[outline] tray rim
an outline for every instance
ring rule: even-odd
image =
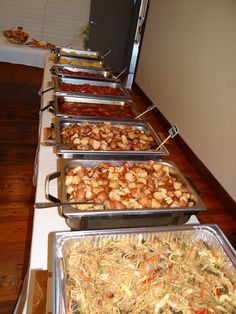
[[[234,258],[235,268],[236,266],[236,251],[233,247],[224,233],[220,227],[216,224],[209,224],[193,223],[195,224],[173,225],[164,226],[144,227],[118,228],[108,229],[85,230],[71,231],[62,231],[54,232],[54,239],[59,238],[62,236],[71,237],[69,236],[78,237],[94,236],[99,237],[105,235],[135,234],[152,233],[162,233],[166,232],[185,231],[197,230],[201,231],[202,230],[211,231],[215,236],[219,236],[232,251],[235,255]],[[221,242],[219,243],[223,246]]]

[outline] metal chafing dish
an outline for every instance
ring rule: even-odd
[[[72,95],[81,97],[101,99],[112,99],[130,101],[131,97],[127,90],[120,84],[116,82],[94,81],[96,80],[85,80],[70,78],[65,78],[53,76],[54,77],[52,77],[56,95]],[[118,96],[114,95],[97,94],[87,93],[82,93],[70,91],[64,91],[60,88],[60,84],[63,84],[62,83],[66,84],[83,85],[87,84],[91,86],[95,86],[108,87],[113,88],[118,90],[118,91],[123,94]]]
[[[65,179],[67,170],[72,169],[80,165],[94,168],[106,160],[85,160],[59,159],[59,172],[52,174],[47,177],[47,182],[48,186],[53,179],[60,177],[61,182],[60,182],[58,194],[61,200],[59,200],[53,196],[47,191],[46,198],[56,203],[60,205],[60,201],[63,203],[62,208],[62,214],[66,219],[67,224],[74,230],[98,229],[113,228],[140,227],[144,227],[166,225],[180,225],[185,223],[189,220],[191,216],[206,209],[205,205],[198,194],[196,187],[193,187],[193,183],[183,176],[177,166],[172,162],[155,161],[155,163],[168,166],[170,169],[170,173],[186,186],[189,192],[193,195],[194,203],[193,207],[165,208],[160,208],[124,209],[120,210],[114,209],[108,209],[104,208],[95,210],[95,209],[84,210],[73,207],[68,201],[66,190],[66,184]],[[108,162],[112,166],[121,166],[127,160],[120,160],[118,161],[112,160]],[[138,161],[140,163],[145,163],[145,161]],[[136,161],[129,161],[129,163],[136,162]],[[48,203],[52,206],[53,206],[53,203]]]
[[[171,226],[164,227],[142,228],[117,229],[109,230],[80,231],[66,232],[58,232],[54,234],[53,239],[53,313],[57,314],[66,313],[68,309],[68,290],[70,286],[67,281],[68,278],[66,266],[66,260],[70,255],[75,246],[79,247],[82,246],[85,241],[89,241],[95,248],[99,248],[103,246],[104,240],[107,240],[118,243],[123,240],[129,241],[134,245],[140,245],[140,241],[145,241],[152,242],[157,238],[161,241],[176,241],[176,239],[191,244],[201,241],[208,247],[222,254],[225,261],[224,270],[230,277],[230,274],[235,276],[236,266],[236,253],[224,234],[217,225],[197,225]]]
[[[88,79],[104,81],[118,82],[118,80],[113,74],[110,70],[106,69],[80,68],[82,67],[73,66],[67,65],[69,66],[61,65],[57,65],[59,64],[55,65],[51,68],[51,73],[54,75],[65,78],[86,79]]]
[[[107,54],[106,52],[104,55],[104,53],[97,51],[92,51],[79,49],[60,47],[58,46],[52,49],[55,54],[63,56],[76,57],[80,58],[91,59],[102,60]]]
[[[123,119],[133,119],[139,115],[140,115],[140,112],[136,105],[131,101],[116,100],[104,99],[105,100],[91,98],[87,98],[66,96],[57,96],[55,95],[53,103],[54,108],[56,116],[60,117],[75,118],[82,118],[95,116],[92,112],[91,116],[85,113],[83,116],[80,112],[77,116],[76,109],[80,109],[81,107],[88,106],[85,108],[93,108],[93,107],[97,110],[96,113],[96,118]],[[63,104],[69,104],[74,110],[70,112],[63,110]],[[117,108],[117,115],[112,115],[112,108]],[[124,110],[126,107],[130,116],[126,114]],[[105,109],[108,114],[102,114]],[[99,106],[100,111],[95,108]],[[121,115],[123,110],[123,116]]]
[[[127,159],[140,159],[144,160],[151,159],[158,159],[169,154],[164,144],[159,150],[155,150],[162,142],[159,137],[148,122],[141,121],[135,120],[107,120],[95,118],[72,119],[70,118],[56,118],[55,123],[56,147],[57,154],[61,157],[68,158],[86,158],[88,159],[93,158],[118,159],[122,159],[125,155]],[[155,142],[153,143],[155,146],[153,150],[144,150],[146,151],[136,150],[89,150],[81,149],[81,150],[74,148],[76,144],[71,144],[63,143],[61,134],[61,130],[71,124],[75,124],[80,125],[89,123],[90,124],[107,123],[105,122],[110,122],[112,126],[118,126],[116,127],[125,126],[130,126],[135,129],[144,131],[145,135],[152,136]]]
[[[69,65],[78,66],[78,67],[92,69],[90,68],[97,69],[109,69],[109,68],[105,63],[103,60],[96,60],[81,58],[70,57],[68,56],[56,55],[56,64],[67,66]]]

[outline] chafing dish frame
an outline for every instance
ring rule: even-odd
[[[121,120],[115,119],[111,120],[94,118],[86,118],[74,119],[66,118],[64,119],[59,117],[55,119],[56,152],[60,156],[66,158],[106,158],[121,159],[125,155],[127,159],[141,159],[145,160],[150,159],[158,159],[168,155],[170,155],[164,144],[158,151],[152,150],[139,151],[125,150],[106,150],[83,150],[71,149],[70,147],[76,144],[67,144],[62,142],[61,128],[70,124],[93,124],[110,122],[112,126],[131,126],[134,128],[144,130],[147,135],[151,135],[154,139],[157,148],[162,143],[161,139],[148,122],[136,120]]]
[[[105,99],[101,99],[89,98],[70,96],[61,96],[55,95],[52,104],[54,108],[56,116],[64,118],[74,118],[78,119],[82,118],[82,119],[87,117],[92,118],[109,119],[113,120],[114,119],[118,119],[116,117],[96,115],[96,116],[74,115],[60,112],[60,101],[75,103],[75,106],[80,106],[80,104],[99,105],[103,107],[106,107],[109,111],[109,106],[116,106],[120,107],[124,106],[128,106],[133,116],[129,118],[130,117],[119,117],[119,119],[125,119],[131,120],[140,115],[140,111],[133,101],[128,101],[119,100]],[[143,116],[142,116],[137,120],[143,120]]]
[[[103,81],[95,80],[86,80],[80,79],[68,78],[53,76],[52,78],[56,96],[57,95],[72,95],[86,98],[107,99],[109,99],[131,101],[131,97],[129,93],[120,83],[114,82]],[[82,93],[70,91],[64,91],[60,89],[60,84],[63,84],[62,83],[66,84],[83,85],[87,84],[93,86],[105,86],[116,89],[120,90],[122,93],[122,95],[112,95],[98,94]]]
[[[103,162],[107,162],[107,160],[101,160],[95,159],[91,160],[75,159],[59,159],[59,167],[60,171],[51,175],[47,179],[48,183],[57,177],[61,179],[59,193],[62,202],[64,203],[68,202],[68,205],[61,206],[62,210],[62,214],[65,218],[68,225],[73,230],[104,229],[115,228],[144,227],[170,225],[180,225],[185,223],[190,219],[191,215],[195,215],[199,212],[206,210],[206,206],[200,197],[197,189],[190,180],[182,174],[174,162],[170,161],[166,162],[162,161],[155,161],[156,163],[170,167],[171,173],[177,177],[185,185],[193,196],[195,201],[194,207],[164,208],[153,208],[131,209],[125,209],[119,210],[115,209],[101,210],[80,210],[70,205],[67,198],[65,181],[66,175],[66,170],[69,168],[73,168],[79,165],[83,165],[85,167],[94,167]],[[118,166],[123,164],[127,160],[110,160],[109,163],[112,166]],[[49,193],[46,193],[46,198],[53,202],[60,202],[60,200]],[[132,160],[127,162],[131,163],[134,162],[145,163],[145,161]]]
[[[68,78],[82,79],[87,80],[95,80],[104,81],[119,82],[119,80],[113,75],[112,71],[111,71],[107,69],[100,69],[94,68],[96,69],[90,68],[83,68],[71,65],[66,65],[68,66],[58,64],[57,65],[53,65],[51,69],[51,73],[59,77]],[[75,73],[64,73],[62,72],[63,68],[70,71]],[[87,73],[87,75],[83,75],[75,74],[78,72],[82,72]],[[88,74],[100,74],[100,76],[99,77],[93,76]]]
[[[82,49],[66,48],[67,47],[56,46],[56,47],[52,49],[55,54],[60,56],[66,56],[70,57],[87,59],[98,60],[102,60],[107,54],[108,53],[103,53],[99,51],[86,50]]]
[[[76,57],[68,56],[56,55],[56,60],[55,64],[59,65],[63,65],[66,66],[70,65],[76,66],[80,68],[91,69],[100,69],[98,70],[104,69],[102,70],[106,69],[110,70],[110,68],[108,65],[107,66],[103,60],[99,60],[89,59],[78,57],[74,58]],[[89,65],[87,65],[73,64],[73,63],[71,64],[71,62],[74,62],[89,63],[87,64],[91,63],[90,67]],[[59,61],[62,59],[69,61],[65,63]],[[97,66],[91,65],[95,63],[100,65],[99,67]]]

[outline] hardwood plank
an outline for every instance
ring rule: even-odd
[[[21,83],[31,84],[36,88],[38,88],[38,86],[41,86],[43,71],[41,68],[22,65],[9,63],[5,62],[0,62],[0,66],[1,74],[0,81],[12,83],[23,84]]]
[[[36,143],[26,144],[22,145],[19,141],[17,145],[17,142],[16,145],[12,144],[4,144],[4,149],[2,149],[2,151],[0,155],[0,167],[2,168],[7,167],[5,173],[1,173],[2,176],[8,174],[8,171],[13,171],[12,167],[13,165],[15,170],[19,172],[19,171],[23,172],[30,168],[32,172],[33,167],[33,163],[35,158],[36,148],[37,147]],[[1,139],[0,143],[2,143]]]
[[[15,296],[14,294],[10,296],[11,298],[8,297],[6,301],[3,297],[2,300],[3,300],[0,304],[1,308],[0,306],[0,314],[9,314],[13,312],[10,310],[15,308],[16,301],[15,301],[17,297],[17,293]]]
[[[35,188],[32,183],[33,169],[38,136],[38,115],[40,103],[40,98],[37,93],[41,86],[43,71],[42,69],[19,65],[4,63],[0,63],[0,104],[1,108],[0,113],[0,145],[1,147],[0,162],[0,263],[1,267],[0,272],[0,313],[12,313],[19,294],[21,289],[22,283],[27,270],[29,259],[32,233],[33,207],[35,195]]]
[[[33,207],[34,197],[31,201],[25,202],[11,202],[1,203],[0,206],[0,219],[1,223],[4,223],[12,221],[16,222],[27,221],[28,221],[30,218],[32,222],[34,208]]]

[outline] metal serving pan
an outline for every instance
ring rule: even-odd
[[[56,64],[68,66],[68,65],[79,66],[77,67],[92,69],[90,68],[97,69],[109,69],[109,68],[105,63],[103,60],[96,60],[81,58],[70,57],[68,56],[56,55]]]
[[[169,154],[164,144],[158,151],[155,150],[162,142],[159,137],[148,122],[141,121],[135,120],[107,120],[95,118],[91,119],[87,118],[75,119],[67,118],[63,119],[58,117],[55,121],[56,148],[57,153],[60,157],[69,158],[105,158],[122,159],[125,155],[127,159],[143,159],[143,160],[160,158]],[[144,134],[153,137],[155,146],[153,150],[112,150],[106,150],[78,149],[74,148],[76,144],[71,144],[63,143],[61,134],[61,130],[71,124],[81,125],[84,124],[92,124],[105,123],[110,122],[112,126],[116,127],[125,126],[134,128],[135,130],[144,131]]]
[[[85,80],[70,78],[65,78],[53,76],[54,77],[52,77],[56,95],[72,95],[81,97],[101,99],[111,99],[131,101],[131,97],[127,90],[120,84],[116,82],[94,81],[96,80]],[[92,86],[110,87],[111,88],[117,89],[123,95],[111,95],[99,94],[85,93],[70,91],[63,91],[63,90],[59,88],[62,83],[67,84],[80,85],[84,85],[86,84]]]
[[[97,51],[93,51],[77,49],[61,47],[58,46],[53,49],[53,52],[58,55],[65,56],[70,56],[68,57],[91,59],[98,60],[102,60],[107,53],[104,54],[104,53]]]
[[[178,181],[185,185],[192,196],[195,204],[191,207],[158,208],[134,208],[118,210],[119,209],[108,209],[100,207],[95,210],[93,204],[91,204],[91,209],[79,209],[72,206],[68,201],[66,186],[66,171],[81,165],[86,168],[89,167],[94,168],[107,160],[85,160],[59,159],[59,167],[60,171],[48,176],[46,180],[48,184],[54,179],[60,177],[61,181],[58,187],[59,189],[58,194],[61,200],[59,200],[46,191],[46,198],[54,202],[58,203],[62,202],[62,214],[66,219],[67,224],[74,230],[98,229],[134,227],[144,227],[166,225],[180,225],[185,223],[189,220],[191,216],[206,209],[205,205],[199,195],[196,187],[184,176],[173,162],[155,161],[156,164],[168,166],[170,169],[170,174],[176,177]],[[126,160],[120,160],[118,161],[112,160],[108,162],[112,166],[122,166]],[[140,163],[145,164],[145,161],[138,161]],[[128,163],[132,163],[137,161],[129,161]]]
[[[55,111],[56,116],[64,118],[79,118],[94,117],[104,119],[104,118],[113,119],[133,119],[139,115],[140,115],[140,112],[136,105],[132,101],[114,100],[105,99],[103,100],[91,98],[87,98],[66,96],[54,96],[53,106]],[[80,109],[85,107],[86,105],[87,113],[86,114],[86,109],[84,113],[79,111]],[[65,106],[70,106],[67,111]],[[143,115],[138,119],[142,120]],[[91,108],[91,113],[87,112]],[[96,112],[94,115],[93,107]]]
[[[74,66],[55,65],[51,67],[51,72],[52,74],[60,77],[67,78],[84,79],[105,81],[118,82],[118,80],[109,69],[94,69],[82,68]]]
[[[53,235],[53,313],[58,314],[66,313],[69,309],[68,302],[69,295],[68,294],[70,288],[68,278],[72,276],[67,273],[66,260],[74,249],[75,247],[79,248],[85,241],[91,243],[96,249],[102,247],[105,239],[118,244],[118,243],[123,240],[130,242],[135,246],[135,245],[142,248],[142,243],[152,243],[157,237],[160,241],[169,243],[177,240],[187,244],[186,246],[192,247],[194,243],[204,242],[206,247],[215,251],[224,258],[225,263],[222,271],[230,277],[235,276],[236,268],[236,253],[226,237],[219,227],[216,225],[200,225],[196,224],[194,225],[174,226],[147,228],[136,228],[122,229],[104,230],[84,231],[62,232],[58,232]],[[127,292],[124,289],[125,297]],[[203,272],[200,268],[198,272]],[[142,255],[146,256],[146,252]],[[100,261],[94,261],[98,263]]]

